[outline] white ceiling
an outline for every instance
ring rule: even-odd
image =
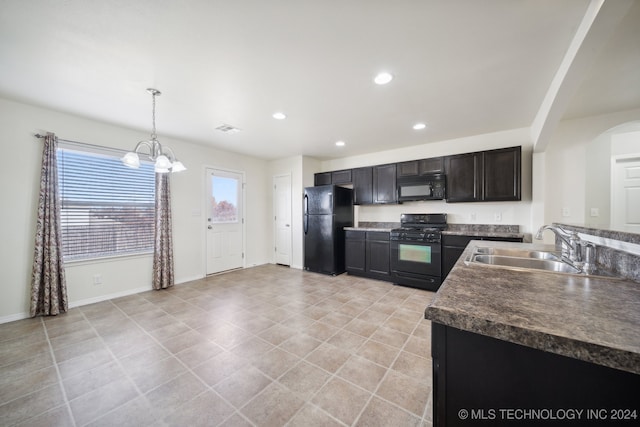
[[[0,0],[0,96],[6,97],[149,132],[151,125],[151,96],[144,90],[151,86],[164,92],[157,100],[157,133],[268,159],[302,154],[322,158],[341,157],[531,125],[590,0],[348,0],[232,0],[101,0]],[[630,52],[636,56],[630,67],[624,66],[628,82],[638,78],[638,5],[625,30],[616,33],[624,47],[604,54],[606,62],[614,57],[616,66],[594,67],[579,101],[570,106],[572,116],[620,108],[619,96],[625,106],[640,106],[639,84],[630,90],[616,86],[615,96],[603,97],[598,81],[615,74]],[[380,70],[389,70],[396,78],[386,86],[373,85],[372,78]],[[214,129],[224,123],[243,129],[239,134],[224,134]],[[411,127],[418,120],[429,124],[427,129],[415,132]],[[270,116],[276,111],[284,111],[289,117],[281,122]],[[348,144],[340,149],[333,143],[340,139]]]

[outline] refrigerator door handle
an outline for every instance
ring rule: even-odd
[[[304,196],[304,217],[303,224],[304,234],[307,234],[308,230],[308,196],[306,193]]]

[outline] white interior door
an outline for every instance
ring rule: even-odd
[[[274,176],[274,199],[275,259],[275,263],[290,266],[291,262],[292,232],[291,227],[291,217],[292,213],[291,206],[291,175]]]
[[[243,227],[243,176],[239,173],[207,168],[206,173],[206,179],[207,243],[207,269],[206,273],[211,274],[243,267],[244,250]]]
[[[611,224],[613,229],[626,231],[640,233],[640,156],[636,156],[628,157],[624,157],[614,159],[612,179]]]

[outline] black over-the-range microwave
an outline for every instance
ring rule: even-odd
[[[442,200],[446,198],[446,176],[443,174],[431,174],[422,176],[402,177],[397,179],[397,192],[398,202],[428,200]]]

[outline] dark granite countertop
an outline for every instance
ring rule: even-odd
[[[347,230],[358,231],[380,231],[387,232],[387,233],[391,232],[391,228],[381,227],[346,227],[343,229]]]
[[[445,325],[550,352],[630,372],[640,375],[640,284],[632,281],[562,274],[539,271],[520,271],[488,266],[466,265],[464,261],[476,245],[471,242],[437,293],[433,301],[425,310],[425,318]],[[553,250],[553,245],[483,241],[477,243],[483,246],[504,247],[521,247],[534,249]]]
[[[444,235],[459,235],[463,236],[484,237],[514,238],[523,238],[524,236],[522,233],[516,232],[484,231],[486,230],[443,230],[442,233]]]
[[[357,226],[359,227],[344,227],[344,230],[359,231],[370,231],[385,232],[389,232],[393,229],[392,228],[378,227],[363,227]]]
[[[442,234],[449,235],[458,235],[484,237],[515,238],[524,238],[523,234],[519,232],[519,226],[515,225],[460,224],[448,224],[447,229],[442,231]],[[392,229],[400,227],[400,223],[386,222],[362,222],[356,227],[345,227],[344,230],[390,232]]]

